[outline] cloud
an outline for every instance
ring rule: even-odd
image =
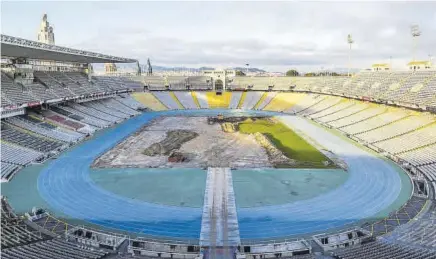
[[[87,26],[77,28],[77,24],[73,22],[77,15],[74,11],[64,13],[65,20],[50,20],[55,27],[59,44],[138,59],[144,64],[149,56],[154,64],[173,66],[240,66],[247,63],[260,68],[285,70],[290,67],[308,70],[334,65],[343,68],[347,66],[349,50],[346,38],[350,32],[355,41],[352,47],[352,67],[361,68],[369,67],[373,63],[388,60],[391,56],[396,67],[403,67],[412,56],[412,39],[410,35],[410,24],[419,24],[423,34],[419,39],[417,57],[424,59],[430,54],[436,55],[436,7],[436,3],[430,2],[189,2],[110,3],[102,2],[97,3],[77,3],[80,7],[80,21],[89,21]],[[50,3],[61,11],[64,3]],[[1,19],[7,26],[13,26],[14,22]],[[17,16],[21,10],[24,6],[17,9]],[[75,8],[70,2],[69,9]]]

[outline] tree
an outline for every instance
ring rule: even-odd
[[[286,76],[299,76],[299,72],[295,70],[289,70],[286,72]]]
[[[236,70],[235,74],[236,72],[236,76],[245,76],[245,73],[239,70]]]

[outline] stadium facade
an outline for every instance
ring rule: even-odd
[[[54,44],[54,34],[45,17],[40,39],[47,37],[45,43],[1,35],[2,59],[1,84],[1,165],[2,189],[11,189],[2,200],[2,256],[6,258],[128,258],[134,256],[170,258],[281,258],[315,258],[320,255],[330,258],[436,258],[436,200],[436,71],[424,64],[424,68],[399,71],[376,69],[359,73],[351,77],[239,77],[226,70],[209,71],[200,76],[143,76],[139,74],[130,78],[93,75],[92,63],[137,63],[138,60],[61,47]],[[316,198],[271,206],[239,207],[235,176],[230,168],[207,168],[203,206],[199,208],[180,207],[142,202],[114,194],[95,185],[89,177],[90,164],[105,152],[123,141],[145,125],[161,117],[235,116],[273,116],[326,151],[335,154],[348,165],[349,178],[343,185]],[[24,218],[13,211],[23,196],[13,184],[26,175],[25,170],[43,164],[41,171],[29,186],[37,186],[35,193],[48,205],[46,210],[30,209]],[[23,200],[32,201],[30,187]],[[375,214],[384,216],[374,220]],[[411,185],[410,193],[404,190]]]

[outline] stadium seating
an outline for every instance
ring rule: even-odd
[[[344,259],[362,258],[363,259],[432,259],[436,258],[436,256],[433,251],[424,250],[411,247],[397,245],[395,244],[389,244],[381,242],[372,242],[367,244],[359,246],[356,246],[333,252],[334,253],[335,258]]]
[[[86,85],[82,86],[79,81],[74,81],[69,77],[63,73],[61,72],[53,71],[49,71],[51,72],[46,72],[46,74],[62,84],[64,86],[70,91],[76,95],[87,95],[93,93],[94,88],[87,87],[85,87],[90,85]]]
[[[301,99],[302,100],[292,107],[286,110],[286,112],[295,114],[298,113],[302,112],[312,106],[322,101],[326,98],[328,97],[316,94],[307,94]]]
[[[3,72],[1,72],[1,81],[2,103],[3,106],[3,100],[10,103],[11,104],[20,104],[27,103],[33,101],[34,101],[34,97],[31,96],[27,90],[21,85],[15,84],[11,78]]]
[[[402,152],[397,153],[397,156],[406,161],[410,162],[412,165],[417,166],[424,165],[432,163],[436,160],[436,145],[434,144],[432,145],[431,145],[412,150],[408,151]]]
[[[213,109],[214,108],[222,108],[226,109],[229,107],[232,95],[232,92],[225,92],[219,95],[218,95],[214,92],[207,92],[206,95],[207,100],[209,108]]]
[[[387,151],[392,154],[397,154],[401,152],[405,152],[413,150],[418,148],[436,143],[436,123],[429,126],[421,129],[417,129],[416,125],[412,125],[407,129],[411,129],[409,133],[399,136],[403,132],[399,130],[397,131],[393,130],[387,134],[384,134],[384,138],[388,138],[390,135],[392,138],[373,144],[382,149]],[[396,136],[395,138],[392,137]]]
[[[147,85],[149,90],[166,90],[166,85],[168,85],[164,77],[158,76],[147,76],[143,78],[146,85]]]
[[[30,95],[34,97],[35,100],[42,101],[46,101],[54,98],[52,97],[54,96],[58,96],[50,89],[41,84],[37,83],[33,83],[25,86],[28,90]]]
[[[59,151],[64,148],[62,143],[51,139],[45,138],[36,134],[31,134],[16,127],[2,123],[2,131],[1,129],[2,140],[3,140],[22,146],[39,151],[43,153],[54,151]]]
[[[90,112],[98,116],[100,114],[100,118],[107,119],[113,122],[120,122],[124,119],[128,118],[129,116],[116,110],[117,109],[108,108],[97,101],[94,101],[90,102],[85,102],[80,104],[88,108],[89,108]],[[102,114],[104,116],[102,117],[101,116]]]
[[[23,221],[12,212],[8,203],[1,197],[1,239],[2,257],[5,248],[8,248],[23,245],[37,241],[46,239],[46,237],[34,230],[29,228]]]
[[[409,116],[404,118],[400,120],[396,120],[382,125],[382,127],[377,127],[372,129],[368,131],[364,131],[363,133],[356,134],[356,138],[357,137],[366,141],[367,142],[372,143],[384,140],[413,131],[417,129],[425,126],[430,124],[435,121],[432,117],[422,116]],[[379,118],[378,116],[374,118]]]
[[[185,109],[197,109],[199,108],[196,103],[195,103],[192,95],[191,92],[174,92],[175,95]]]
[[[178,104],[172,97],[169,92],[153,92],[153,95],[162,103],[169,109],[179,109],[179,105]]]
[[[414,103],[422,103],[427,104],[427,105],[432,107],[436,107],[436,99],[434,98],[434,94],[436,91],[436,76],[434,73],[433,77],[428,77],[430,78],[425,79],[425,81],[421,83],[422,85],[421,87],[418,83],[418,87],[415,87],[410,90],[409,94],[406,95],[402,98],[408,98],[408,102],[413,104]]]
[[[39,121],[28,116],[17,116],[10,118],[6,119],[6,121],[16,126],[36,133],[50,138],[65,142],[76,142],[83,138],[83,135],[79,133],[71,131],[58,129],[57,127],[50,124]]]
[[[289,110],[293,106],[300,101],[300,99],[304,96],[303,94],[287,93],[278,93],[264,108],[264,110],[274,111],[278,111],[280,112]]]
[[[375,100],[388,101],[400,103],[416,104],[422,106],[435,106],[435,100],[432,95],[435,89],[435,77],[436,73],[433,69],[429,71],[397,71],[393,72],[389,71],[366,71],[358,73],[350,79],[339,77],[325,77],[297,79],[295,82],[296,86],[295,90],[300,91],[308,91],[321,93],[338,94],[355,97],[363,97]],[[252,84],[256,84],[254,81]]]
[[[52,105],[51,110],[55,112],[79,121],[86,123],[95,127],[100,128],[108,127],[111,123],[108,121],[102,120],[84,113],[80,111],[67,106],[53,106]]]
[[[8,181],[16,172],[22,168],[22,166],[6,162],[1,161],[1,179],[4,181]]]
[[[280,90],[283,91],[291,90],[291,87],[295,85],[294,78],[290,77],[274,77],[272,81],[274,88],[272,89],[276,90]]]
[[[22,165],[26,165],[32,162],[43,158],[43,153],[19,146],[2,141],[1,144],[1,161],[13,164]]]
[[[345,118],[358,113],[369,107],[369,105],[365,103],[355,102],[352,101],[349,106],[347,106],[341,110],[331,113],[320,118],[317,119],[322,122],[327,123],[333,126],[334,124],[338,123],[338,121]]]
[[[46,241],[42,241],[31,244],[13,248],[3,250],[2,257],[10,259],[25,259],[32,258],[51,259],[55,258],[64,259],[95,259],[102,258],[110,253],[106,252],[106,251],[83,248],[76,244],[73,244],[62,240],[56,239]]]
[[[67,86],[67,85],[52,76],[45,72],[41,71],[34,71],[34,76],[54,93],[55,93],[57,98],[68,97],[74,97],[75,95]]]
[[[209,108],[209,106],[206,93],[204,92],[196,92],[195,96],[198,101],[200,108],[204,109],[205,108]]]
[[[90,105],[85,103],[81,104],[77,103],[72,103],[70,107],[84,114],[109,122],[109,125],[113,123],[117,123],[121,121],[121,119],[117,117],[98,110],[88,106],[90,106]]]
[[[392,233],[383,238],[389,242],[408,245],[413,245],[430,249],[436,249],[436,239],[434,238],[436,235],[436,205],[433,201],[428,209],[428,213],[426,213],[409,224],[403,226],[395,229]]]
[[[203,76],[190,76],[192,77],[188,77],[187,82],[191,90],[211,90],[212,88],[212,79],[211,77]]]
[[[109,88],[102,84],[103,85],[98,84],[95,80],[93,81],[89,81],[86,74],[84,74],[77,72],[64,72],[65,76],[66,76],[77,84],[86,89],[88,92],[92,93],[96,93],[107,92]]]
[[[317,119],[320,120],[325,117],[329,115],[333,114],[342,110],[348,108],[353,105],[353,103],[347,100],[342,100],[333,106],[328,109],[323,110],[311,116],[311,118]]]
[[[269,92],[267,93],[263,94],[264,98],[261,98],[259,102],[258,102],[254,108],[255,109],[262,110],[276,97],[277,93],[278,92]]]
[[[96,77],[92,77],[93,83],[98,85],[99,88],[104,87],[108,90],[105,91],[119,91],[131,89],[138,89],[142,90],[143,88],[142,84],[138,82],[133,81],[129,79],[121,77],[99,76],[94,76]]]
[[[15,259],[21,258],[22,259],[52,259],[56,258],[63,259],[84,259],[82,258],[96,259],[101,258],[109,254],[108,252],[87,247],[57,239],[52,239],[52,237],[43,234],[37,230],[30,227],[20,218],[13,213],[6,202],[2,197],[1,202],[1,238],[2,258]]]
[[[15,83],[12,78],[2,71],[1,75],[2,91],[2,106],[9,105],[18,105],[38,101],[48,101],[53,99],[66,98],[72,98],[82,96],[87,96],[99,93],[99,94],[122,90],[125,91],[131,89],[143,89],[142,84],[126,78],[101,76],[93,77],[90,82],[84,73],[74,72],[46,71],[34,71],[34,75],[35,79],[33,83],[23,85],[19,83]]]
[[[167,110],[168,108],[151,93],[147,92],[141,92],[143,93],[137,92],[135,93],[133,93],[132,96],[135,100],[150,109],[159,111],[162,110]]]
[[[429,180],[433,182],[433,186],[436,187],[436,163],[430,163],[432,164],[423,165],[418,167],[421,172],[424,173],[424,174]],[[435,194],[436,196],[436,188],[434,188]]]
[[[171,90],[186,90],[187,78],[188,77],[182,76],[170,76],[166,78]]]
[[[118,111],[126,115],[135,116],[133,115],[137,115],[141,114],[135,109],[132,109],[131,107],[124,105],[124,104],[117,101],[113,98],[106,98],[108,99],[103,99],[99,100],[100,103],[106,107],[106,109],[113,109]]]
[[[360,122],[363,122],[368,119],[379,115],[387,111],[387,110],[388,109],[383,106],[376,106],[368,105],[368,107],[359,111],[343,117],[334,121],[329,122],[329,124],[333,126],[333,127],[340,128],[347,132],[347,129],[350,130],[354,128],[352,125]],[[345,127],[350,126],[347,128]]]
[[[134,110],[139,110],[144,109],[147,107],[135,100],[129,95],[125,94],[121,94],[115,98],[115,100],[128,107]]]
[[[304,116],[334,128],[372,147],[395,157],[406,167],[413,166],[418,172],[416,177],[425,177],[436,192],[436,120],[434,115],[403,108],[329,95],[323,93],[343,94],[358,98],[364,96],[366,100],[397,102],[423,106],[435,106],[436,76],[434,71],[413,72],[362,72],[351,78],[276,78],[238,77],[229,83],[229,87],[257,90],[244,92],[234,91],[218,95],[214,92],[194,91],[211,89],[213,80],[208,76],[188,77],[146,77],[145,82],[153,92],[126,93],[103,99],[51,105],[48,110],[32,111],[26,115],[2,119],[1,166],[1,178],[6,181],[27,164],[43,159],[48,153],[60,151],[71,143],[77,142],[98,129],[108,127],[132,116],[140,114],[139,110],[149,109],[159,111],[164,110],[210,108],[251,109],[284,112]],[[143,91],[143,84],[124,78],[94,76],[89,82],[86,75],[78,72],[48,72],[36,71],[34,83],[27,85],[16,84],[5,72],[1,73],[2,93],[2,105],[27,103],[35,100],[44,101],[48,99],[134,89]],[[409,220],[400,217],[407,212],[395,214],[396,220],[405,226],[400,228],[385,240],[334,251],[334,258],[436,258],[430,249],[435,249],[435,214],[429,213],[407,225]],[[17,219],[3,221],[3,209],[2,205],[2,231],[7,235],[5,240],[2,232],[2,256],[8,258],[103,258],[108,252],[79,247],[74,243],[49,238],[34,232],[21,222],[16,224]],[[299,92],[263,92],[271,86],[276,90],[287,90],[294,85]],[[168,92],[166,86],[178,91]],[[184,91],[188,85],[193,92]],[[313,258],[307,255],[294,258]],[[421,199],[418,203],[426,202]],[[301,93],[310,91],[314,93]]]
[[[335,105],[341,101],[341,98],[332,96],[328,96],[319,102],[315,103],[314,105],[310,106],[303,110],[298,113],[299,115],[308,116],[313,115],[317,113],[325,110]]]
[[[234,109],[238,108],[238,105],[242,95],[242,92],[233,92],[231,98],[228,108],[230,109]]]
[[[369,131],[389,124],[402,119],[410,115],[408,112],[403,110],[392,109],[384,113],[380,113],[380,110],[373,110],[367,111],[362,118],[362,114],[358,114],[361,120],[356,123],[343,127],[340,129],[350,134],[357,134]],[[368,119],[367,116],[371,116]]]
[[[246,95],[245,99],[241,105],[241,109],[253,109],[254,107],[259,101],[263,94],[264,93],[258,92],[247,92]]]

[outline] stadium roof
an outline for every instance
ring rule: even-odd
[[[80,63],[133,63],[138,60],[133,59],[118,57],[87,51],[74,49],[55,45],[51,45],[29,40],[1,34],[1,57],[20,58],[18,57],[24,58],[42,60],[49,60]]]

